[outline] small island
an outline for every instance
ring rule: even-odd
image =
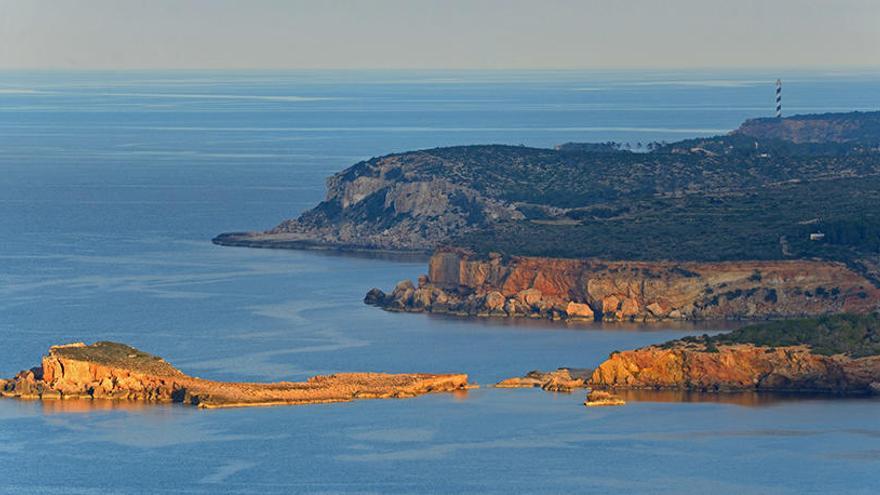
[[[123,344],[108,342],[98,342],[91,345],[78,343],[51,347],[48,355],[43,357],[41,365],[21,372],[12,380],[0,380],[0,396],[26,399],[107,399],[158,402],[175,402],[206,408],[242,407],[309,404],[343,402],[362,399],[407,398],[434,392],[451,392],[470,388],[467,374],[429,374],[343,373],[313,377],[304,382],[249,383],[212,381],[186,375],[162,359]]]

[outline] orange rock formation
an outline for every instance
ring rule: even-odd
[[[516,377],[503,380],[495,385],[498,388],[535,388],[539,387],[546,391],[559,392],[570,392],[575,389],[587,387],[587,379],[589,378],[591,370],[585,369],[578,369],[560,368],[555,371],[549,372],[531,371],[522,377]]]
[[[809,316],[840,312],[866,313],[880,306],[880,290],[841,263],[813,261],[756,261],[703,263],[605,261],[599,260],[493,256],[481,260],[461,251],[448,250],[436,253],[430,260],[428,276],[421,278],[417,286],[408,281],[400,282],[390,295],[373,288],[364,301],[394,311],[423,311],[479,316],[523,316],[558,319],[629,321],[700,319],[734,319]]]
[[[880,393],[880,355],[854,359],[842,355],[828,356],[813,354],[807,347],[797,346],[773,348],[742,344],[717,346],[717,351],[707,351],[702,344],[688,344],[679,342],[670,347],[653,346],[613,354],[595,370],[590,380],[590,387],[614,389],[621,388],[673,389],[707,391],[780,391],[854,393]]]
[[[446,392],[469,388],[466,374],[414,374],[346,373],[313,377],[304,382],[254,383],[217,382],[188,376],[161,359],[125,345],[107,342],[99,342],[93,345],[75,344],[52,347],[40,366],[20,373],[13,379],[0,381],[0,392],[3,396],[31,399],[120,399],[140,401],[181,402],[205,408],[307,404],[351,401],[359,399],[412,397],[432,392]]]

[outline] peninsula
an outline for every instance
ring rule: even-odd
[[[443,312],[457,315],[534,316],[565,319],[640,320],[816,316],[840,311],[867,312],[880,305],[880,112],[854,112],[749,120],[731,134],[670,143],[649,143],[649,152],[632,152],[614,143],[594,144],[570,143],[549,149],[494,145],[459,146],[393,154],[360,162],[328,179],[327,198],[316,207],[265,232],[220,234],[213,240],[216,244],[237,246],[434,253],[428,273],[421,282],[399,285],[391,295],[372,290],[365,301],[391,310]]]
[[[294,405],[341,402],[363,399],[406,398],[434,392],[450,392],[469,388],[467,374],[422,374],[344,373],[313,377],[304,382],[248,383],[214,381],[188,376],[160,358],[119,343],[98,342],[91,345],[79,343],[51,347],[48,355],[43,357],[41,365],[21,372],[12,380],[0,380],[0,396],[27,399],[107,399],[162,402],[176,402],[206,408]]]

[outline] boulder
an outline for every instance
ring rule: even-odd
[[[624,400],[618,396],[606,391],[596,390],[591,390],[588,394],[584,405],[588,407],[605,406],[621,406],[627,404]]]
[[[515,299],[508,299],[505,303],[504,310],[509,316],[513,316],[518,314],[522,314],[524,309],[519,302]]]
[[[611,314],[615,313],[618,309],[620,304],[620,300],[615,295],[611,295],[605,297],[602,301],[602,309],[603,313],[607,314]]]
[[[625,319],[633,317],[639,314],[639,306],[638,301],[634,298],[625,298],[621,303],[620,309],[620,313],[621,319]]]
[[[484,301],[484,305],[487,310],[491,312],[503,312],[506,300],[506,299],[502,293],[495,291],[488,293],[485,297]]]
[[[517,295],[517,298],[524,303],[529,306],[534,306],[541,302],[543,297],[543,293],[538,289],[530,288],[519,292]]]
[[[393,292],[396,294],[399,292],[405,292],[406,290],[415,289],[414,285],[413,285],[412,281],[407,279],[408,280],[403,280],[397,283]]]
[[[660,317],[665,316],[666,312],[665,308],[657,302],[653,302],[646,306],[646,310],[654,317]]]
[[[386,294],[381,290],[377,288],[372,288],[366,295],[364,299],[364,303],[371,305],[383,305],[386,299]]]
[[[589,305],[572,301],[566,305],[565,310],[566,315],[571,319],[580,319],[591,320],[595,317],[593,312]]]

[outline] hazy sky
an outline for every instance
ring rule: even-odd
[[[263,0],[0,0],[0,68],[490,68],[763,67],[880,66],[880,0],[583,0],[449,0],[299,1]]]

